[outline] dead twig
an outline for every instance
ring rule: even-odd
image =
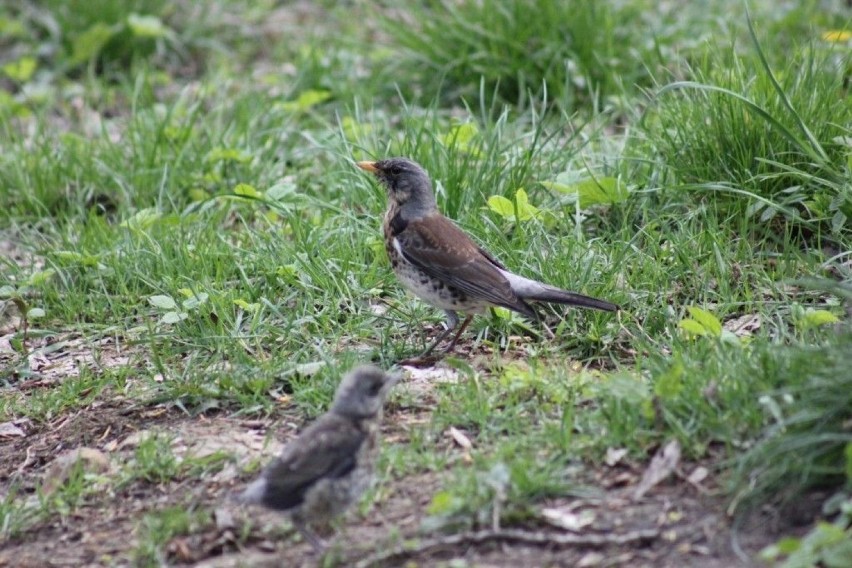
[[[367,557],[356,564],[355,568],[368,568],[382,565],[391,561],[396,565],[402,560],[422,554],[430,553],[463,545],[479,545],[491,542],[511,542],[537,546],[558,546],[567,547],[572,546],[599,547],[651,541],[659,537],[659,531],[655,529],[640,530],[617,534],[592,534],[580,535],[540,531],[535,532],[518,529],[501,529],[495,530],[469,531],[452,535],[423,540],[413,545],[401,545]]]

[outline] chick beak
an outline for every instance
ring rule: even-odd
[[[361,169],[375,174],[379,171],[376,165],[376,162],[370,161],[360,161],[355,164]]]
[[[402,379],[402,374],[398,373],[394,373],[392,374],[386,374],[385,380],[382,388],[384,391],[388,391]]]

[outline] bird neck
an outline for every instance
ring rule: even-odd
[[[412,199],[402,204],[397,204],[391,207],[393,214],[391,218],[399,216],[407,222],[409,222],[422,219],[437,211],[437,206],[434,199],[428,200],[416,200]]]
[[[380,419],[382,414],[381,409],[377,412],[365,413],[347,409],[339,409],[332,409],[337,414],[354,424],[359,430],[368,430],[369,425]]]

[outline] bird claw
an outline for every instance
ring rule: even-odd
[[[427,353],[422,355],[397,361],[397,365],[419,367],[424,367],[433,366],[442,359],[443,355],[436,355]]]
[[[328,542],[320,537],[318,534],[305,524],[299,523],[298,524],[294,523],[297,529],[302,536],[312,547],[315,554],[320,555],[324,554],[328,546]]]

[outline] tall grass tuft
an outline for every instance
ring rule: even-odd
[[[653,58],[653,44],[642,21],[643,7],[637,2],[604,2],[593,0],[546,0],[535,2],[528,0],[463,0],[456,2],[433,0],[405,6],[403,14],[384,17],[385,29],[402,49],[403,69],[428,69],[429,76],[444,79],[444,95],[476,95],[482,83],[487,92],[496,92],[506,102],[524,104],[529,94],[539,96],[546,90],[550,99],[564,109],[573,109],[581,105],[594,105],[607,96],[621,94],[624,86],[648,80],[647,61]],[[440,80],[426,81],[426,88],[440,86]]]
[[[777,350],[778,372],[784,376],[786,385],[761,397],[761,401],[774,417],[754,446],[738,458],[734,474],[736,493],[732,508],[742,510],[767,502],[788,502],[807,489],[821,487],[837,487],[852,483],[852,428],[852,377],[848,365],[852,352],[852,334],[847,330],[828,343],[817,347],[796,346]]]
[[[756,54],[752,57],[741,57],[735,49],[708,51],[704,58],[691,64],[686,73],[693,80],[671,83],[658,91],[653,109],[645,116],[644,125],[648,138],[657,149],[662,166],[670,176],[668,181],[686,188],[702,190],[736,206],[748,203],[747,212],[767,222],[779,212],[798,223],[812,225],[830,221],[833,231],[848,233],[852,228],[852,177],[847,162],[851,149],[848,126],[852,123],[852,103],[847,92],[849,55],[829,47],[813,45],[797,50],[782,69],[772,69],[755,39]]]

